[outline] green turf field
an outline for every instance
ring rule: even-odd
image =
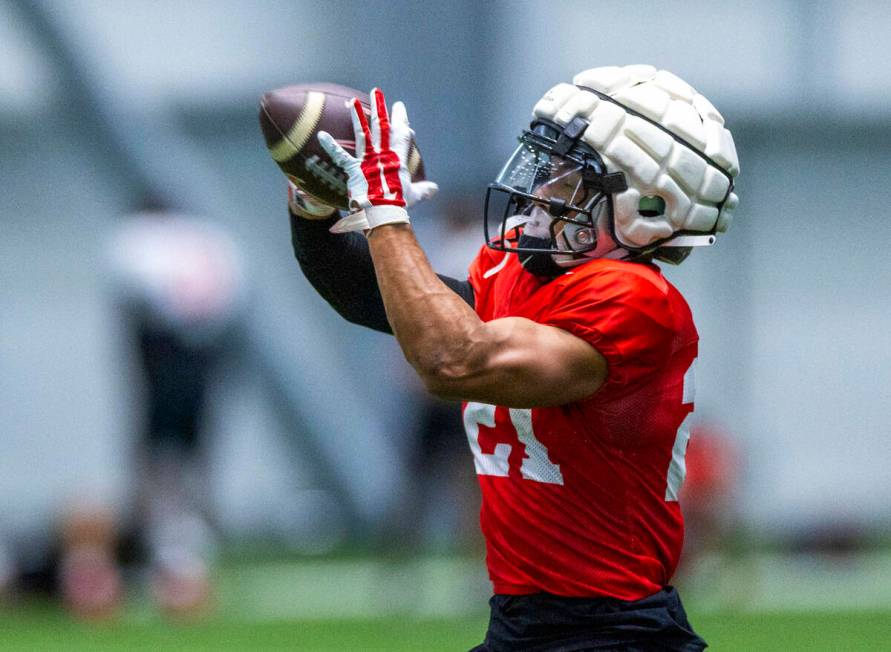
[[[0,606],[0,651],[78,652],[131,651],[261,652],[285,650],[361,652],[367,650],[426,652],[466,650],[481,641],[487,624],[484,611],[490,588],[480,559],[467,557],[422,557],[396,562],[356,555],[326,559],[237,559],[219,568],[214,616],[200,623],[176,625],[163,621],[144,593],[133,587],[124,611],[116,621],[97,625],[79,624],[50,603],[27,603],[16,608]],[[891,651],[891,556],[864,557],[842,566],[763,555],[738,567],[727,567],[713,580],[700,582],[700,591],[684,590],[692,624],[716,651],[749,652]],[[885,609],[870,611],[870,605],[881,605]]]
[[[0,616],[0,651],[64,651],[68,652],[122,650],[133,651],[235,651],[261,652],[276,650],[337,651],[375,650],[425,652],[464,650],[479,642],[485,627],[485,619],[480,617],[436,620],[391,618],[368,620],[249,623],[215,620],[200,624],[173,626],[154,621],[140,623],[129,618],[120,623],[95,626],[76,624],[57,611],[29,609],[23,612],[3,612]],[[830,614],[711,615],[692,618],[695,625],[717,651],[867,651],[891,650],[891,612]]]

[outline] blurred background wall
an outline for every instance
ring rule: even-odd
[[[135,395],[123,380],[131,365],[108,299],[104,247],[119,215],[134,209],[144,179],[164,186],[183,208],[217,221],[231,232],[243,251],[250,283],[248,359],[226,376],[213,403],[213,475],[221,521],[230,534],[302,539],[301,527],[339,502],[303,441],[311,429],[365,484],[368,518],[399,482],[400,454],[415,410],[404,364],[392,339],[343,324],[303,280],[290,251],[283,179],[264,150],[255,114],[261,92],[290,83],[327,79],[366,90],[375,84],[408,105],[429,175],[443,188],[439,199],[418,209],[414,220],[425,244],[437,243],[446,206],[469,199],[481,211],[485,185],[496,174],[540,94],[581,69],[609,64],[648,63],[670,69],[704,92],[723,113],[735,137],[742,165],[739,210],[731,233],[668,274],[689,298],[702,336],[697,414],[733,435],[743,458],[741,508],[748,527],[767,540],[838,521],[878,534],[891,533],[891,302],[890,221],[891,85],[890,5],[880,1],[627,2],[620,6],[575,2],[360,2],[111,1],[27,2],[0,1],[0,520],[6,530],[36,528],[76,493],[94,492],[126,499],[128,466],[121,463],[132,435]],[[136,160],[138,172],[119,164]]]

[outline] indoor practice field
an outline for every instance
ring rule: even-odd
[[[562,651],[571,635],[583,648],[633,652],[707,648],[721,652],[891,652],[891,254],[891,182],[891,16],[891,0],[628,1],[607,5],[586,0],[193,0],[0,0],[0,652],[469,651],[488,638],[499,652]]]

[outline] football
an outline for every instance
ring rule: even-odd
[[[316,136],[319,131],[326,131],[352,155],[356,152],[349,101],[354,97],[358,97],[366,112],[370,116],[369,95],[363,92],[332,83],[315,83],[288,86],[266,92],[260,100],[259,120],[264,137],[271,155],[281,169],[298,187],[318,200],[343,210],[348,210],[348,199],[345,173],[337,167],[320,145]],[[410,150],[408,165],[413,181],[424,180],[424,169],[420,154],[413,139]]]

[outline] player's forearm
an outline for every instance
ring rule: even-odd
[[[433,271],[410,226],[406,225],[390,225],[372,230],[368,239],[380,290],[390,325],[407,359],[431,389],[472,373],[478,359],[485,355],[486,335],[483,323],[466,301],[448,287]]]
[[[306,220],[291,214],[292,243],[295,255],[306,278],[317,292],[344,318],[351,322],[385,333],[392,334],[377,283],[373,264],[366,239],[357,233],[333,234],[328,231],[336,219]],[[437,276],[468,305],[474,306],[473,291],[468,281],[462,281],[441,275]]]
[[[344,318],[351,322],[385,333],[391,332],[377,284],[373,265],[365,238],[355,233],[337,235],[331,234],[328,230],[337,218],[322,220],[306,220],[291,214],[292,243],[296,257],[305,276],[317,292]]]

